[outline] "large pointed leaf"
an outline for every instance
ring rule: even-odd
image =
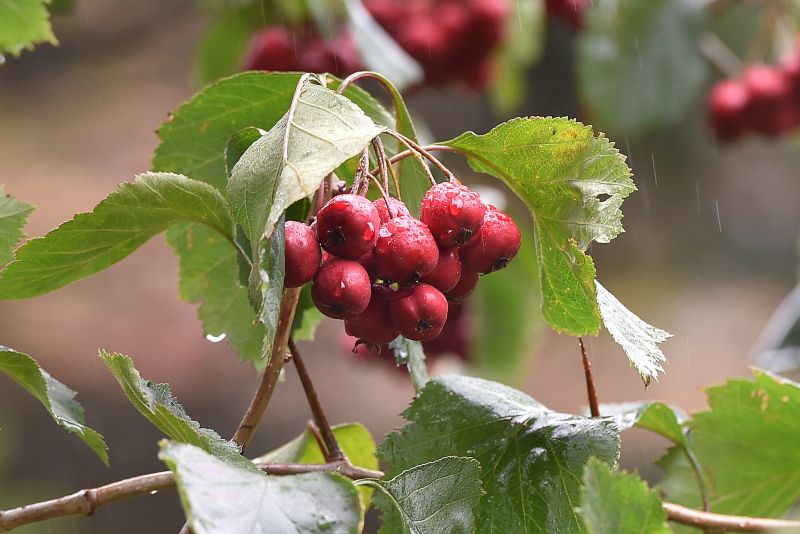
[[[358,493],[353,483],[339,475],[316,473],[288,476],[269,476],[259,472],[256,466],[248,461],[249,467],[229,465],[191,445],[166,442],[161,445],[160,457],[175,474],[181,501],[190,526],[195,534],[253,534],[258,533],[283,534],[355,534],[360,532],[362,519]]]
[[[591,128],[571,120],[560,118],[520,118],[503,123],[483,136],[468,132],[445,143],[466,155],[473,169],[501,178],[526,204],[534,217],[535,241],[543,299],[543,316],[554,329],[576,335],[598,332],[601,324],[594,282],[595,270],[591,258],[584,253],[591,242],[607,243],[622,231],[620,207],[625,197],[635,189],[623,157],[603,135],[595,137]],[[609,198],[600,201],[601,194]]]
[[[398,432],[389,435],[379,449],[379,455],[389,466],[388,476],[394,476],[419,464],[454,455],[475,457],[481,464],[484,495],[477,509],[476,524],[478,533],[531,531],[574,532],[582,531],[582,520],[575,513],[584,465],[592,455],[612,464],[617,460],[619,442],[617,429],[610,418],[587,418],[554,412],[523,393],[494,382],[462,376],[441,376],[430,381],[403,416],[411,422]]]
[[[603,462],[592,459],[585,468],[580,510],[590,534],[666,534],[671,532],[666,523],[666,517],[657,492],[653,491],[636,474],[623,472],[615,473]]]
[[[17,56],[24,50],[32,50],[34,45],[46,42],[54,45],[58,44],[50,23],[50,16],[47,9],[48,0],[0,0],[0,58],[5,52]]]
[[[68,431],[77,435],[99,456],[104,463],[108,464],[107,447],[102,436],[98,433],[84,424],[84,411],[81,405],[73,399],[77,393],[55,379],[39,366],[37,362],[28,355],[0,345],[0,371],[16,382],[43,404],[53,418],[55,422]]]
[[[622,347],[632,366],[637,369],[646,387],[653,379],[658,380],[658,372],[664,372],[662,364],[666,362],[666,358],[658,345],[667,340],[671,334],[646,323],[620,303],[615,297],[598,282],[596,282],[598,304],[604,325],[617,343]]]
[[[446,457],[436,461],[411,468],[386,481],[362,481],[383,490],[376,497],[376,502],[383,513],[383,524],[380,534],[472,534],[475,530],[474,512],[481,495],[480,465],[474,458],[456,457]]]
[[[15,258],[0,275],[0,299],[28,298],[48,292],[107,268],[130,254],[152,237],[176,223],[190,221],[202,223],[212,228],[232,242],[234,234],[234,225],[224,199],[214,188],[202,182],[179,175],[167,173],[146,173],[137,176],[133,183],[123,183],[118,190],[99,203],[92,212],[78,215],[41,238],[33,239],[17,250]]]
[[[645,429],[660,435],[683,448],[689,448],[688,440],[681,424],[687,419],[686,415],[677,409],[660,402],[633,402],[618,404],[600,404],[600,413],[604,416],[609,416],[615,419],[618,429],[622,431],[635,427]]]
[[[101,351],[100,357],[119,383],[128,399],[141,414],[166,435],[175,441],[194,445],[232,464],[240,465],[247,461],[241,455],[237,445],[222,438],[212,430],[203,428],[187,415],[185,411],[172,394],[167,384],[153,382],[143,379],[134,366],[130,357],[120,354]]]
[[[707,73],[707,62],[700,52],[698,41],[703,31],[707,31],[705,20],[706,4],[692,0],[598,0],[587,12],[587,27],[580,35],[578,61],[579,86],[583,99],[599,125],[617,133],[631,133],[668,124],[679,119],[702,91]]]
[[[16,244],[23,236],[22,230],[29,214],[33,210],[33,206],[19,201],[5,193],[4,188],[0,184],[0,265],[9,261],[13,256],[13,249]]]
[[[263,233],[270,235],[274,224],[289,205],[296,201],[314,194],[325,177],[348,159],[359,154],[368,143],[382,131],[361,109],[347,98],[316,84],[305,82],[300,89],[293,115],[288,111],[277,124],[248,148],[232,169],[227,189],[234,216],[252,242],[257,241]]]
[[[692,447],[707,476],[711,509],[716,512],[739,515],[777,517],[783,516],[800,501],[800,449],[796,446],[800,441],[800,385],[796,383],[756,370],[753,380],[738,379],[707,389],[710,410],[697,413],[688,424],[691,431]],[[660,464],[668,471],[662,486],[669,499],[688,506],[697,506],[699,502],[694,476],[687,462],[672,452]]]

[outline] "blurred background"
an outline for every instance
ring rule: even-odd
[[[716,81],[739,75],[719,70],[742,68],[733,60],[777,62],[792,51],[793,14],[769,11],[783,2],[714,2],[702,14],[678,12],[687,2],[660,0],[651,4],[668,19],[652,21],[653,13],[628,14],[641,28],[670,26],[655,41],[637,42],[631,66],[601,68],[610,56],[626,53],[622,43],[605,42],[602,33],[627,27],[608,18],[618,2],[597,2],[575,21],[558,13],[558,5],[525,20],[510,12],[507,32],[536,33],[539,52],[525,57],[515,69],[513,82],[505,70],[478,83],[429,83],[408,92],[408,103],[426,140],[448,139],[468,129],[481,133],[512,115],[573,116],[606,133],[628,157],[638,190],[623,203],[625,232],[610,244],[591,247],[600,281],[637,315],[675,335],[663,345],[668,359],[664,376],[646,389],[622,352],[606,333],[587,340],[602,403],[656,398],[694,412],[706,406],[702,387],[749,374],[758,337],[774,310],[797,281],[796,243],[800,224],[800,146],[790,130],[746,135],[709,127],[708,93]],[[54,376],[78,392],[90,425],[107,437],[112,465],[106,469],[84,445],[52,424],[43,408],[10,380],[0,376],[0,510],[165,467],[155,457],[160,434],[133,409],[96,354],[100,348],[130,355],[145,378],[167,383],[192,417],[223,435],[233,433],[256,385],[255,371],[225,344],[206,341],[194,305],[179,300],[177,257],[159,236],[112,269],[31,301],[0,302],[0,343],[32,355]],[[233,67],[210,65],[197,55],[209,52],[209,33],[222,19],[223,7],[188,0],[123,2],[79,0],[66,12],[54,16],[53,25],[61,46],[44,45],[0,66],[0,180],[7,192],[36,206],[25,229],[28,236],[41,236],[78,212],[88,211],[123,182],[149,169],[158,125],[180,104],[202,88],[202,81]],[[486,335],[467,321],[466,336],[480,356],[441,356],[432,361],[432,372],[471,372],[504,380],[557,411],[578,412],[587,404],[577,339],[553,333],[535,313],[535,305],[522,317],[509,318],[521,336],[512,364],[477,337]],[[332,422],[363,421],[377,440],[403,423],[400,414],[414,394],[408,377],[386,365],[350,357],[343,348],[341,324],[325,320],[313,341],[300,344]],[[178,531],[183,518],[175,492],[166,492],[100,508],[92,519],[58,520],[19,530],[40,533]],[[301,433],[311,415],[291,368],[249,450],[255,454],[269,450]],[[634,430],[624,436],[622,463],[656,482],[660,472],[650,464],[664,452],[666,441]],[[531,281],[516,276],[505,283],[534,300],[538,290],[533,272]],[[455,159],[450,161],[468,183],[492,185]],[[231,54],[239,70],[247,54],[246,39]],[[754,52],[739,52],[766,38],[770,42]],[[275,23],[267,12],[255,26]],[[471,308],[492,297],[480,294]],[[503,306],[491,309],[502,318]]]

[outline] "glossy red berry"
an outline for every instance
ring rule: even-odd
[[[745,112],[748,124],[757,131],[766,135],[778,135],[790,129],[794,124],[794,109],[792,99],[792,86],[790,80],[780,69],[765,65],[759,65],[748,68],[743,75],[742,80],[749,96],[747,108]]]
[[[351,260],[335,258],[323,264],[315,275],[311,292],[313,301],[317,308],[326,316],[337,319],[347,319],[356,317],[366,309],[370,301],[371,293],[371,283],[368,275],[363,266],[356,262]]]
[[[421,281],[435,287],[444,293],[450,291],[459,282],[461,275],[461,263],[458,253],[458,249],[454,248],[444,249],[440,248],[439,253],[439,258],[435,269],[430,273],[422,277]]]
[[[463,360],[468,360],[469,353],[468,332],[468,328],[466,318],[463,311],[463,305],[456,303],[450,302],[448,308],[448,314],[447,319],[443,328],[439,335],[432,339],[422,342],[427,357],[433,357],[447,354],[454,355]]]
[[[482,226],[476,238],[470,243],[460,249],[459,253],[464,266],[468,269],[483,274],[487,274],[503,268],[511,261],[518,251],[521,243],[521,234],[516,224],[509,215],[491,205],[487,205]]]
[[[439,245],[443,247],[459,247],[467,244],[477,235],[482,223],[486,209],[477,193],[462,185],[452,182],[444,182],[431,187],[425,194],[422,200],[420,214],[420,220],[427,225]]]
[[[586,8],[588,4],[587,0],[546,0],[546,8],[549,15],[560,20],[576,30],[580,30],[583,25],[583,12]]]
[[[427,227],[420,221],[411,217],[396,217],[381,226],[377,242],[373,251],[373,266],[378,277],[384,280],[399,282],[412,281],[433,271],[437,264],[439,253],[436,242]]]
[[[409,339],[420,341],[432,339],[440,333],[447,319],[448,305],[446,298],[439,290],[427,284],[420,284],[412,286],[400,288],[392,299],[390,307],[393,320],[399,330],[400,334]]]
[[[251,40],[250,49],[245,60],[244,69],[250,70],[287,71],[296,69],[296,59],[292,33],[284,27],[268,27],[257,33]]]
[[[316,225],[318,239],[323,248],[335,256],[350,259],[357,259],[371,250],[377,241],[380,222],[378,211],[370,201],[363,197],[350,194],[344,194],[332,198],[318,213]]]
[[[314,231],[306,224],[295,221],[286,221],[285,226],[285,273],[284,286],[290,288],[299,287],[312,280],[319,267],[321,259],[321,252]]]
[[[395,198],[389,197],[388,200],[388,208],[386,199],[381,198],[374,201],[373,202],[379,214],[381,224],[388,222],[392,217],[403,216],[410,217],[411,215],[405,203]]]
[[[477,48],[491,49],[502,43],[505,32],[505,23],[509,10],[509,4],[504,0],[473,0],[470,7],[471,22],[470,27],[473,39]]]
[[[745,116],[745,112],[748,102],[748,92],[741,80],[729,79],[717,82],[711,90],[708,99],[709,120],[715,135],[720,141],[729,142],[735,140],[746,132],[747,126]]]
[[[345,320],[345,329],[346,333],[372,345],[380,345],[388,343],[397,337],[400,333],[391,318],[390,303],[394,291],[388,287],[380,284],[374,284],[372,287],[370,303],[364,311],[354,318]]]
[[[446,294],[447,299],[452,302],[461,302],[475,290],[479,280],[479,274],[475,271],[469,270],[462,265],[461,275],[458,283],[449,291]]]

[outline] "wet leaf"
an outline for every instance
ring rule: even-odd
[[[0,0],[0,58],[5,52],[18,57],[23,50],[32,50],[36,44],[47,43],[57,46],[58,42],[53,32],[47,7],[49,0]]]
[[[27,220],[28,215],[33,211],[33,206],[19,201],[10,195],[6,195],[4,188],[0,184],[0,266],[12,259],[14,246],[23,236],[23,228]]]

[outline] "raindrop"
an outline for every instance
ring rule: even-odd
[[[449,212],[452,216],[457,216],[461,213],[463,206],[463,201],[459,198],[454,198],[450,203],[448,208]]]
[[[158,490],[151,490],[149,493],[150,495],[154,495],[158,493]]]
[[[226,338],[227,334],[225,333],[218,334],[220,335],[207,334],[206,337],[207,340],[213,343],[217,343],[220,342]]]
[[[718,229],[719,232],[722,233],[721,219],[720,214],[719,203],[716,199],[715,201],[715,205],[716,217]]]
[[[364,230],[363,237],[366,240],[371,240],[375,235],[375,230],[374,226],[372,222],[368,222]]]

